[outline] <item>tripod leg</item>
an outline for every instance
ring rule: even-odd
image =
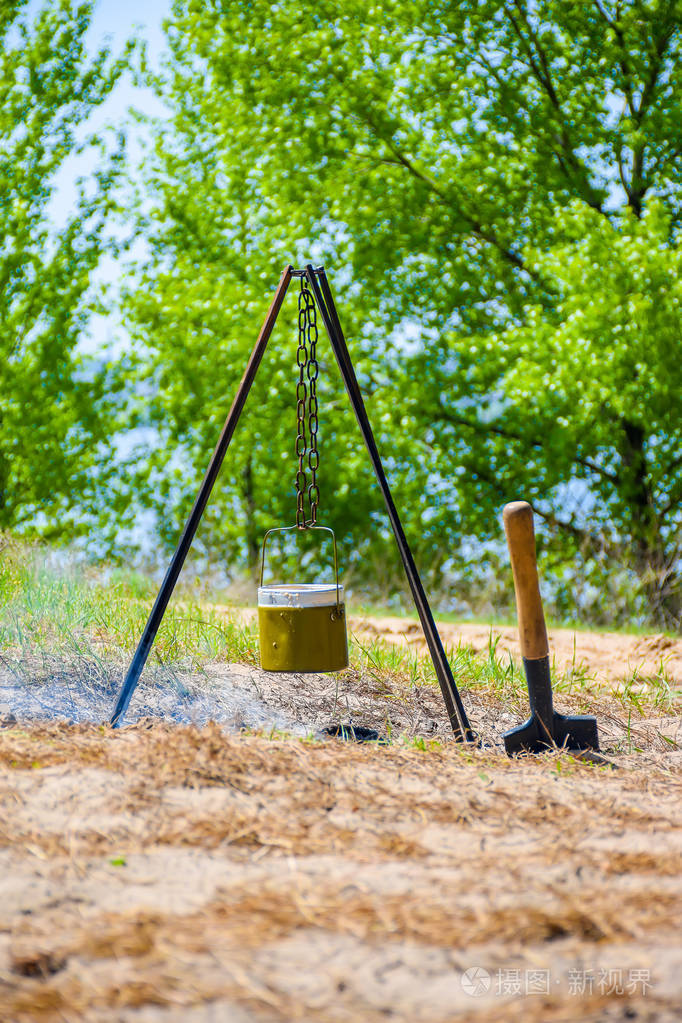
[[[208,500],[273,329],[291,279],[292,267],[288,266],[282,274],[271,305],[251,355],[195,501],[161,586],[123,684],[110,722],[113,727],[118,727],[129,703],[147,659]]]
[[[323,269],[314,270],[312,265],[307,265],[307,275],[327,331],[355,414],[363,436],[386,505],[389,518],[437,676],[455,738],[459,741],[473,741],[475,736],[472,730],[432,615],[427,598],[392,497],[342,330],[327,278]]]

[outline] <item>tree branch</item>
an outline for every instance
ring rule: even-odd
[[[534,448],[541,448],[545,445],[540,440],[529,438],[508,428],[491,423],[486,423],[453,413],[445,409],[441,404],[438,408],[440,417],[453,424],[465,426],[479,433],[490,433],[508,440],[514,440],[524,444],[528,444]],[[620,477],[616,474],[604,469],[589,459],[574,454],[573,461],[616,486],[620,483]]]
[[[669,512],[677,505],[679,505],[682,499],[682,478],[677,480],[677,487],[673,486],[669,495],[669,500],[659,509],[658,518],[662,521]],[[682,454],[671,462],[667,467],[665,471],[666,476],[672,475],[678,467],[682,466]]]
[[[671,511],[682,502],[682,487],[678,487],[678,492],[663,506],[659,509],[659,518],[662,519]]]
[[[622,158],[623,150],[622,146],[619,146],[616,153],[619,175],[623,188],[629,200],[631,199],[630,186],[625,176],[625,171]]]
[[[355,113],[378,141],[384,144],[397,163],[403,166],[411,175],[424,184],[436,195],[443,204],[457,212],[467,224],[471,232],[497,249],[506,261],[525,274],[535,282],[548,290],[552,290],[550,284],[527,265],[519,254],[505,245],[490,229],[485,227],[476,218],[469,214],[430,177],[399,150],[392,138],[382,131],[370,112],[366,110]],[[379,156],[380,162],[390,162]],[[334,71],[336,78],[340,81],[338,74]]]
[[[626,55],[627,49],[622,28],[617,20],[610,18],[598,0],[593,0],[594,5],[601,15],[605,22],[612,31],[618,42],[620,50],[619,57],[619,64],[623,74],[624,88],[624,92],[629,111],[633,119],[636,115],[636,109],[634,103],[634,97],[632,83],[632,73],[627,60]]]
[[[669,475],[673,473],[679,466],[682,466],[682,454],[677,457],[669,464],[665,470],[665,475]]]
[[[654,35],[652,48],[654,53],[637,103],[635,99],[634,77],[628,58],[628,46],[620,19],[620,5],[618,5],[616,16],[610,17],[599,0],[593,0],[593,5],[614,35],[619,49],[618,61],[623,75],[623,89],[629,113],[637,128],[641,125],[652,102],[663,63],[664,55],[676,28],[677,20],[671,14],[674,10],[674,4],[669,3],[661,21],[663,28],[659,35]],[[628,204],[639,218],[642,212],[642,201],[649,187],[644,177],[645,153],[646,148],[643,143],[633,149],[630,182],[626,182],[622,160],[622,146],[617,153],[619,175],[628,199]]]
[[[457,212],[476,236],[490,244],[498,250],[507,262],[526,274],[537,283],[549,288],[548,283],[526,264],[520,255],[506,246],[493,232],[474,217],[463,209],[461,205],[443,191],[437,183],[420,169],[396,147],[394,143],[386,138],[381,138],[383,142],[395,158],[395,162],[403,166],[414,177],[423,183],[447,206]]]
[[[605,216],[601,200],[589,180],[589,172],[577,155],[568,130],[560,100],[552,79],[548,58],[530,21],[526,7],[520,0],[512,0],[524,22],[532,43],[528,42],[514,13],[505,5],[503,9],[511,24],[527,57],[529,65],[536,80],[546,94],[555,112],[559,126],[560,134],[559,140],[568,164],[572,167],[573,174],[567,173],[567,165],[559,163],[568,180],[580,190],[582,197],[589,206]]]
[[[667,15],[663,22],[664,26],[663,31],[653,41],[653,56],[642,92],[634,114],[636,126],[640,127],[651,105],[662,66],[665,53],[676,27],[675,21],[669,21]],[[642,201],[649,187],[644,178],[645,154],[645,144],[641,143],[633,150],[631,174],[631,199],[630,204],[637,216],[641,217],[642,207]]]
[[[676,25],[674,21],[667,24],[659,37],[654,40],[654,55],[649,70],[635,114],[637,124],[640,125],[651,103],[657,81],[660,73],[664,55],[675,30]]]
[[[585,529],[577,526],[572,522],[559,519],[553,512],[544,512],[534,505],[533,512],[556,529],[566,532],[580,542],[595,551],[611,553],[622,552],[624,548],[622,544],[616,544]]]
[[[605,550],[615,552],[621,549],[618,545],[608,543],[602,538],[581,527],[577,526],[573,522],[560,519],[552,512],[543,512],[534,505],[533,509],[534,513],[554,527],[569,534],[581,544],[596,552],[601,552]],[[509,499],[508,491],[494,473],[481,466],[476,466],[474,471],[476,476],[483,480],[505,501]]]

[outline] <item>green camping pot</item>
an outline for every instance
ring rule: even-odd
[[[258,613],[261,668],[267,671],[302,673],[338,671],[348,666],[348,655],[345,608],[343,600],[343,586],[339,585],[336,541],[332,529],[320,526],[307,526],[331,533],[334,547],[335,582],[326,583],[291,583],[263,584],[266,540],[270,534],[300,527],[290,527],[267,531],[263,543],[260,585],[258,591]]]

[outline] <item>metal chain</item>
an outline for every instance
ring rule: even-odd
[[[308,313],[307,317],[309,356],[307,371],[309,396],[308,401],[308,423],[309,443],[308,466],[310,470],[310,482],[308,488],[308,496],[310,511],[309,525],[315,525],[317,521],[317,511],[319,503],[319,488],[317,482],[317,470],[319,466],[319,454],[317,446],[318,418],[318,405],[316,388],[319,371],[316,354],[318,334],[315,303],[312,294],[308,291],[309,301],[307,309]]]
[[[297,410],[297,433],[295,450],[298,460],[296,479],[296,525],[300,528],[316,524],[319,501],[319,488],[317,482],[317,472],[319,465],[319,454],[317,446],[318,418],[318,406],[316,387],[319,370],[316,355],[318,333],[315,302],[305,279],[301,277],[301,288],[298,299],[298,335],[297,364],[299,375],[296,388]],[[306,472],[306,452],[308,453],[307,466],[310,472],[310,484]],[[306,497],[310,518],[306,518]]]
[[[298,466],[295,480],[296,488],[296,525],[300,528],[306,528],[306,519],[304,501],[307,488],[307,480],[304,461],[307,447],[306,430],[306,410],[307,389],[305,379],[305,370],[308,360],[308,351],[306,346],[308,317],[307,312],[307,295],[309,294],[302,278],[301,283],[301,289],[298,299],[298,344],[296,360],[299,372],[299,376],[296,388],[297,433],[295,451],[298,458]]]

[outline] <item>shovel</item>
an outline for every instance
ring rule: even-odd
[[[599,750],[596,718],[589,716],[567,716],[554,711],[550,671],[549,646],[538,580],[532,508],[526,501],[508,503],[503,510],[503,519],[513,573],[521,650],[528,689],[531,716],[525,723],[503,734],[506,752],[510,755],[524,752],[539,753],[554,747],[561,747],[573,750]]]

